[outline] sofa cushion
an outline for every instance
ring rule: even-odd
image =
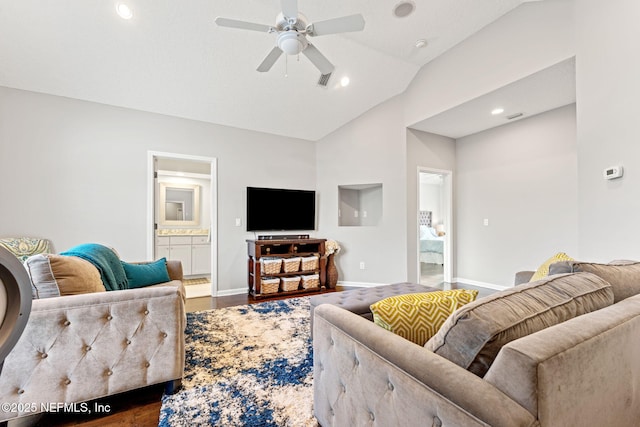
[[[121,261],[123,267],[127,278],[129,288],[138,288],[168,282],[171,280],[169,276],[166,264],[166,258],[162,258],[156,261],[147,263],[129,263]]]
[[[29,257],[24,263],[32,282],[32,297],[36,299],[96,292],[102,292],[106,290],[101,280],[99,271],[89,262],[80,258],[53,254],[40,254]]]
[[[596,275],[602,278],[611,284],[614,296],[614,304],[622,300],[640,293],[640,262],[636,261],[622,260],[616,260],[607,264],[587,262],[569,261],[556,263],[551,266],[550,273],[555,274],[577,272],[588,272]]]
[[[533,275],[529,280],[531,282],[539,280],[549,275],[549,271],[550,265],[558,262],[565,261],[570,261],[574,259],[569,256],[563,252],[559,252],[554,255],[548,259],[541,265],[538,268]]]
[[[425,344],[425,348],[480,376],[484,376],[503,345],[514,340],[577,316],[611,305],[613,301],[613,292],[610,285],[600,277],[589,273],[550,276],[542,280],[522,285],[481,298],[464,306],[451,315],[436,334]]]
[[[422,345],[437,332],[448,316],[458,308],[476,299],[478,291],[472,290],[458,289],[456,290],[439,291],[424,293],[418,293],[389,297],[375,303],[370,306],[373,315],[374,323],[417,344]]]

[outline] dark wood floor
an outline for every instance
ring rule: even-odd
[[[164,389],[163,385],[157,385],[117,395],[99,399],[89,403],[90,407],[95,403],[109,406],[110,412],[105,414],[93,414],[89,415],[61,413],[53,414],[49,413],[41,415],[38,420],[34,419],[27,424],[18,425],[32,425],[45,427],[64,426],[102,427],[123,427],[127,426],[146,427],[154,427],[158,425],[162,394]],[[256,300],[245,294],[222,297],[205,297],[188,299],[186,305],[187,312],[191,312],[263,302],[265,300]],[[454,289],[461,287],[456,284],[439,284],[439,288]],[[479,296],[489,295],[492,291],[480,288],[474,288],[480,290]],[[350,288],[338,286],[335,291],[347,290]],[[12,427],[11,421],[7,427]],[[473,288],[468,285],[464,288]]]

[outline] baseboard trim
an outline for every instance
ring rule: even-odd
[[[338,281],[338,285],[342,286],[357,287],[373,287],[387,285],[390,283],[384,283],[364,282],[360,282],[342,281]]]
[[[479,287],[500,291],[511,288],[511,286],[505,286],[484,282],[474,280],[465,278],[455,277],[452,282],[466,284]]]
[[[245,287],[241,288],[239,288],[224,290],[218,290],[216,295],[217,297],[228,296],[246,294],[248,293],[248,289]]]

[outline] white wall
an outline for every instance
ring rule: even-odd
[[[556,0],[524,4],[485,28],[426,66],[420,71],[405,93],[371,110],[317,143],[318,175],[317,182],[324,203],[321,213],[320,235],[342,241],[347,247],[337,260],[342,280],[359,282],[386,283],[417,279],[417,166],[455,170],[455,146],[452,139],[433,135],[427,144],[419,131],[406,130],[411,124],[541,70],[575,55],[573,0]],[[337,185],[383,182],[384,186],[383,224],[379,227],[337,227]],[[375,259],[374,267],[363,271],[358,269],[358,263],[364,259],[369,267]],[[477,280],[491,280],[483,272]],[[504,242],[515,246],[517,240]],[[404,174],[404,179],[398,179],[397,173]]]
[[[640,259],[640,245],[636,236],[640,235],[640,132],[638,125],[640,86],[640,28],[637,21],[640,16],[640,3],[636,0],[614,0],[605,2],[594,0],[577,0],[576,14],[577,30],[577,107],[579,179],[580,239],[580,255],[582,259],[607,262],[613,259]],[[607,167],[619,164],[624,166],[624,178],[605,182],[601,172]]]
[[[466,279],[503,286],[512,286],[515,271],[534,269],[553,254],[562,251],[577,258],[578,239],[577,156],[575,104],[456,140],[456,195],[457,217],[456,226],[457,276],[463,283]],[[489,226],[482,225],[484,218],[489,220]]]
[[[102,241],[122,249],[126,259],[139,259],[145,257],[146,195],[146,154],[148,150],[218,157],[219,289],[246,288],[246,238],[253,236],[234,226],[235,218],[245,218],[245,185],[286,188],[317,189],[319,206],[318,236],[338,239],[344,247],[337,260],[342,281],[384,283],[411,279],[416,261],[417,165],[454,170],[455,147],[449,138],[433,137],[438,150],[426,146],[437,154],[414,162],[413,149],[421,150],[416,131],[406,130],[409,125],[575,55],[577,42],[582,52],[577,60],[578,78],[579,131],[585,141],[577,156],[596,162],[603,150],[597,145],[607,134],[619,141],[631,139],[638,132],[608,112],[602,120],[598,103],[604,98],[612,111],[624,117],[637,88],[637,58],[626,54],[628,44],[637,45],[637,30],[629,20],[638,7],[632,0],[616,0],[624,10],[596,0],[575,0],[579,25],[579,42],[574,39],[574,0],[551,0],[524,4],[423,68],[403,95],[385,102],[315,144],[298,140],[45,95],[0,88],[0,221],[0,235],[38,235],[51,238],[58,250],[86,241]],[[383,221],[378,227],[337,227],[337,185],[383,183]],[[602,194],[614,194],[614,190],[593,193],[589,172],[580,165],[580,204],[591,213],[580,217],[581,224],[603,219],[604,208],[596,207]],[[628,157],[638,158],[636,148],[607,139],[627,164],[626,183],[636,182]],[[473,279],[495,282],[513,278],[511,265],[495,278],[489,265]],[[631,213],[636,213],[637,200],[630,201],[628,183],[613,205],[617,207],[632,206]],[[595,241],[584,241],[584,253],[597,252]],[[131,212],[113,211],[114,204],[131,206]],[[598,62],[605,49],[611,66]],[[501,243],[516,248],[520,243],[516,238]],[[615,18],[593,26],[598,16]],[[531,268],[536,261],[522,260],[523,267]],[[358,262],[365,261],[367,268],[359,271]],[[611,46],[603,46],[610,37],[615,43]],[[605,84],[606,92],[593,89]],[[624,224],[632,227],[631,219],[625,218]],[[476,274],[465,268],[461,273]]]
[[[356,119],[317,143],[317,182],[321,208],[318,235],[323,237],[337,240],[343,247],[336,260],[341,281],[372,283],[388,283],[402,281],[406,278],[406,182],[405,129],[403,123],[401,99],[393,98]],[[382,182],[382,216],[379,226],[338,226],[338,185],[374,184]],[[365,261],[366,270],[359,270],[360,261]]]
[[[455,139],[411,129],[407,129],[405,133],[407,152],[406,158],[407,168],[406,184],[407,190],[406,212],[407,218],[407,267],[408,273],[407,280],[419,283],[418,270],[418,202],[419,198],[418,181],[418,168],[425,168],[453,171],[453,179],[455,183],[455,160],[456,154]],[[448,234],[453,238],[455,230],[447,229]],[[452,272],[455,267],[455,261],[453,261]]]
[[[262,186],[286,188],[314,189],[316,185],[315,144],[311,142],[76,100],[0,87],[0,236],[39,236],[51,239],[57,252],[84,242],[104,243],[115,247],[125,260],[142,260],[146,258],[147,194],[147,151],[157,151],[218,158],[218,241],[212,247],[218,251],[218,290],[246,289],[246,239],[254,236],[244,231],[246,186]],[[243,227],[235,227],[235,218],[242,218]]]
[[[548,0],[523,4],[481,30],[422,68],[405,93],[405,124],[409,126],[434,115],[549,67],[575,55],[574,26],[574,0]]]
[[[424,211],[431,211],[432,215],[432,227],[442,221],[442,205],[443,199],[442,194],[443,188],[442,183],[420,183],[419,188],[419,210]]]

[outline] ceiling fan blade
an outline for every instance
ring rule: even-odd
[[[309,24],[307,28],[307,34],[311,36],[319,36],[339,33],[359,31],[363,30],[365,26],[365,22],[363,16],[360,14],[356,14],[343,17],[326,20]]]
[[[269,53],[258,67],[257,71],[261,72],[265,72],[269,71],[280,56],[284,52],[280,48],[276,46]]]
[[[281,0],[282,11],[284,16],[287,18],[297,20],[298,14],[298,7],[297,0]]]
[[[271,26],[243,21],[225,18],[218,17],[215,19],[215,23],[220,26],[225,27],[236,28],[268,33],[276,30]]]
[[[333,72],[334,68],[333,64],[313,45],[310,42],[302,52],[320,71],[323,75]]]

